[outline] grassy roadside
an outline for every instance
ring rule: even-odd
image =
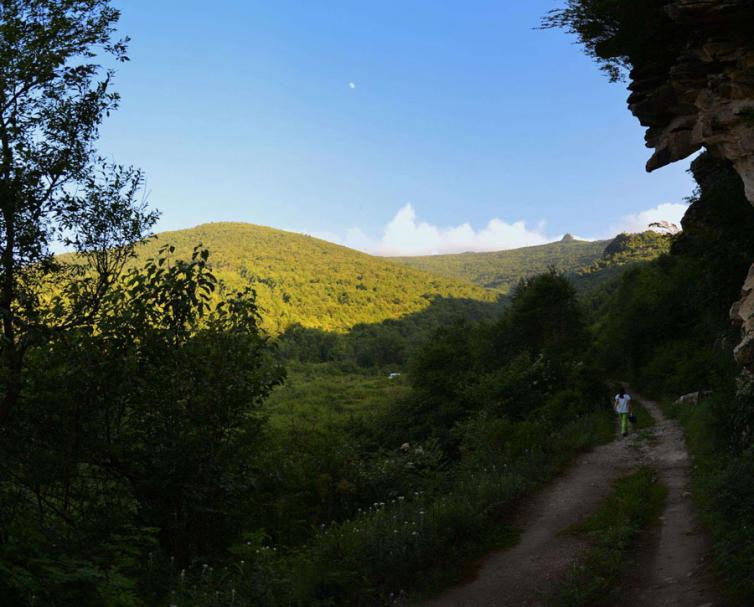
[[[437,596],[450,587],[463,582],[473,574],[479,558],[493,550],[500,550],[511,547],[518,542],[519,532],[510,525],[511,514],[520,501],[533,494],[568,469],[578,454],[615,439],[615,434],[612,415],[605,410],[565,425],[556,439],[558,447],[546,457],[539,456],[539,462],[533,453],[514,467],[507,468],[508,475],[518,476],[521,489],[519,493],[498,501],[493,501],[488,493],[480,500],[476,499],[476,510],[485,503],[484,519],[478,540],[465,533],[449,535],[442,553],[430,569],[420,570],[409,595],[414,604]],[[472,473],[471,483],[461,490],[463,494],[472,496],[477,494],[480,477]],[[505,476],[496,473],[495,485],[505,481]]]
[[[754,502],[754,486],[751,481],[754,471],[754,452],[751,447],[741,448],[728,438],[732,434],[727,426],[747,403],[736,403],[735,395],[720,393],[693,406],[663,403],[663,411],[670,417],[677,419],[684,431],[687,446],[692,458],[692,495],[702,519],[713,537],[713,565],[729,606],[746,606],[754,604],[754,513],[750,505]]]
[[[252,597],[256,604],[272,607],[287,606],[381,605],[393,603],[399,597],[420,598],[441,590],[469,571],[470,564],[490,550],[515,544],[517,535],[509,524],[510,514],[523,497],[532,493],[565,469],[579,453],[614,438],[613,418],[606,410],[587,416],[572,419],[555,433],[545,432],[543,428],[534,434],[544,436],[541,448],[524,450],[519,457],[497,466],[463,466],[448,473],[451,477],[443,491],[421,492],[373,504],[354,518],[318,529],[308,544],[292,550],[266,548],[259,538],[250,537],[248,542],[233,550],[238,560],[219,575],[209,576],[203,571],[176,580],[172,602],[179,607],[233,604],[233,600]]]
[[[601,604],[608,604],[618,582],[630,548],[642,532],[655,522],[663,510],[667,489],[658,483],[654,471],[649,468],[644,468],[617,481],[612,492],[595,512],[582,524],[568,531],[587,537],[592,547],[573,567],[559,589],[550,597],[549,605],[562,607],[589,607]]]
[[[634,427],[637,431],[648,430],[656,425],[656,421],[645,407],[637,400],[632,401],[632,410],[637,419],[637,422]]]

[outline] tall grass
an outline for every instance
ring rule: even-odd
[[[451,582],[456,580],[465,563],[492,548],[510,544],[515,540],[515,532],[508,523],[508,515],[522,497],[563,470],[580,451],[611,438],[613,434],[612,418],[607,411],[572,419],[553,433],[549,424],[540,428],[542,445],[520,445],[517,457],[497,465],[466,463],[448,471],[448,482],[432,491],[419,491],[373,503],[351,519],[330,524],[315,530],[311,539],[305,546],[283,551],[267,546],[257,536],[235,549],[236,562],[221,572],[198,569],[175,579],[171,603],[175,607],[243,604],[312,606],[317,605],[385,605],[416,592],[437,590],[438,581]]]
[[[684,429],[687,445],[692,457],[692,492],[703,519],[713,538],[713,562],[717,573],[722,580],[727,602],[731,607],[754,605],[754,483],[754,448],[750,446],[750,436],[734,430],[740,423],[740,416],[751,416],[751,402],[738,401],[731,393],[720,392],[694,406],[682,405],[670,405],[665,408],[667,412],[678,419]]]
[[[648,468],[644,468],[615,482],[612,492],[596,511],[582,524],[572,529],[573,533],[586,536],[592,545],[587,552],[572,568],[559,589],[550,599],[550,605],[561,607],[589,607],[600,604],[611,604],[617,597],[613,595],[619,583],[628,551],[639,535],[655,522],[662,511],[667,491],[665,487],[657,483],[654,471]]]
[[[302,426],[345,425],[358,420],[369,420],[386,410],[390,404],[406,396],[409,390],[405,374],[391,380],[386,372],[369,374],[343,371],[337,365],[330,363],[302,363],[288,362],[287,367],[288,375],[285,384],[275,389],[264,405],[273,429],[286,428],[292,425]]]

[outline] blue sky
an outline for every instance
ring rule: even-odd
[[[122,32],[131,36],[130,62],[119,68],[116,85],[124,101],[102,130],[101,151],[120,162],[136,164],[146,170],[150,202],[162,212],[158,229],[178,229],[210,221],[244,221],[310,233],[379,253],[416,253],[508,247],[550,239],[569,232],[586,237],[604,236],[649,218],[675,219],[693,187],[683,162],[649,175],[643,169],[650,152],[643,146],[643,130],[626,109],[624,85],[610,84],[572,39],[559,32],[534,30],[540,17],[559,3],[551,0],[472,0],[448,2],[403,0],[355,1],[276,1],[120,0]],[[665,203],[659,211],[638,215]]]

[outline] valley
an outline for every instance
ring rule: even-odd
[[[407,607],[411,605],[585,607],[614,606],[749,607],[754,601],[754,20],[754,0],[561,0],[557,2],[422,3],[218,3],[214,6],[105,0],[9,0],[0,2],[0,606],[31,607]],[[300,227],[354,247],[254,223],[215,221],[221,217]],[[612,236],[588,242],[562,232]],[[643,168],[642,138],[655,151]],[[196,227],[161,232],[160,225]]]

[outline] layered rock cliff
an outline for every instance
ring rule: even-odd
[[[663,11],[668,21],[663,51],[654,61],[634,62],[630,75],[628,107],[648,129],[646,135],[647,146],[656,149],[646,167],[650,171],[687,157],[703,147],[715,155],[729,160],[743,180],[748,200],[754,205],[754,0],[675,0],[664,3]],[[742,288],[742,297],[731,309],[731,318],[742,331],[742,341],[735,349],[736,359],[744,370],[744,379],[754,380],[754,264]]]

